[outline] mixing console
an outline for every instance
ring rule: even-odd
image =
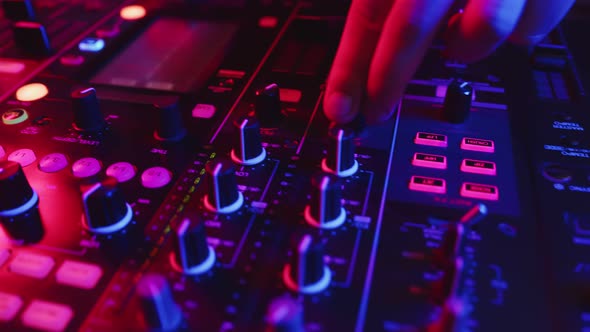
[[[340,3],[296,2],[218,6],[194,1],[3,1],[0,25],[0,331],[385,331],[408,332],[526,331],[590,331],[589,279],[590,211],[587,204],[590,191],[590,139],[585,132],[590,120],[583,82],[590,81],[590,53],[578,31],[588,31],[590,21],[570,18],[531,52],[506,45],[485,61],[466,65],[441,58],[439,43],[432,46],[390,120],[366,128],[360,120],[349,126],[332,126],[322,112],[324,85],[348,9]]]

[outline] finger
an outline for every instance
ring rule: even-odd
[[[574,0],[529,0],[526,5],[520,20],[509,39],[513,43],[525,45],[533,45],[541,41],[561,20],[566,14],[575,2]]]
[[[478,61],[493,52],[499,44],[503,42],[512,32],[516,26],[527,0],[470,0],[463,12],[457,19],[451,20],[446,32],[447,42],[447,48],[445,52],[448,57],[461,61],[468,62]]]
[[[367,85],[367,103],[363,108],[368,122],[376,122],[386,119],[391,115],[395,104],[400,98],[407,83],[411,79],[433,39],[440,24],[454,1],[450,0],[397,0],[387,18],[370,67]]]
[[[358,112],[360,101],[364,94],[368,70],[374,50],[382,30],[383,24],[394,0],[354,0],[350,8],[340,44],[333,62],[330,74],[328,79],[324,101],[324,111],[329,119],[338,123],[346,123],[352,121]]]

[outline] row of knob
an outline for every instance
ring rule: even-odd
[[[466,228],[480,221],[488,213],[485,205],[478,204],[471,209],[457,222],[452,222],[447,225],[443,242],[433,256],[434,265],[444,270],[444,276],[437,291],[435,302],[441,304],[441,310],[436,318],[426,326],[424,331],[435,332],[459,331],[465,327],[466,304],[459,294],[459,282],[463,278],[464,264],[461,251]],[[305,294],[319,293],[329,286],[332,274],[329,268],[324,262],[322,244],[310,235],[303,235],[292,249],[293,253],[290,260],[283,269],[283,281],[287,288],[293,291]],[[211,247],[207,246],[203,222],[194,217],[183,219],[174,232],[175,251],[170,257],[172,265],[183,273],[196,274],[205,272],[213,265],[215,256]],[[149,327],[165,331],[175,330],[182,322],[182,314],[174,299],[166,278],[160,275],[151,274],[146,276],[140,281],[137,291],[144,314],[144,320]],[[266,321],[266,331],[277,331],[300,332],[304,331],[304,322],[301,304],[288,296],[283,296],[272,301],[268,307]]]

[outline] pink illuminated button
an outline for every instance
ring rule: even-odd
[[[0,321],[9,321],[13,319],[16,315],[21,307],[23,303],[22,299],[19,296],[7,293],[0,292]]]
[[[136,168],[131,164],[127,162],[118,162],[111,165],[107,168],[106,173],[109,176],[115,177],[118,181],[118,182],[122,183],[128,181],[134,177],[136,173]]]
[[[434,178],[418,176],[412,176],[410,180],[409,188],[412,190],[442,194],[446,192],[446,181],[443,179]]]
[[[274,16],[264,16],[260,18],[258,22],[258,26],[262,28],[267,28],[267,29],[271,28],[275,28],[278,24],[278,18]]]
[[[297,103],[301,100],[302,94],[301,90],[293,89],[281,88],[280,91],[280,101],[283,102],[293,103]]]
[[[49,273],[54,265],[54,260],[50,257],[43,255],[34,254],[30,253],[20,253],[10,262],[9,267],[10,271],[18,274],[27,276],[39,279],[45,278]]]
[[[192,117],[197,118],[203,118],[208,119],[214,116],[216,111],[216,107],[214,105],[208,104],[198,104],[193,108],[192,113]]]
[[[91,289],[95,287],[102,275],[102,269],[97,265],[86,263],[66,260],[56,272],[56,279],[58,283],[84,289]]]
[[[147,169],[142,173],[141,178],[142,185],[146,188],[158,188],[166,186],[172,179],[172,173],[164,167],[155,166],[157,167],[152,167]]]
[[[93,176],[99,173],[102,167],[100,161],[95,158],[91,157],[85,157],[87,158],[82,158],[76,161],[72,166],[72,172],[75,177],[79,178],[83,178]]]
[[[73,316],[73,311],[69,306],[40,300],[33,300],[23,314],[21,318],[24,325],[28,327],[44,331],[60,332],[65,330]]]
[[[34,152],[32,150],[28,149],[18,149],[9,154],[8,159],[8,160],[13,161],[18,163],[23,167],[25,167],[31,164],[36,160],[36,156]]]
[[[17,61],[12,60],[0,59],[0,74],[18,74],[22,72],[25,68],[25,64],[23,62]]]
[[[1,145],[0,147],[0,160],[4,158],[6,154],[4,149]]]
[[[495,149],[494,141],[490,140],[480,139],[474,138],[470,138],[464,137],[461,143],[461,149],[466,150],[477,151],[489,153],[494,153]]]
[[[84,63],[85,60],[83,56],[75,54],[70,54],[66,55],[63,55],[60,59],[60,63],[65,66],[78,66]]]
[[[57,172],[63,169],[68,166],[68,161],[65,155],[60,153],[51,153],[41,158],[38,165],[40,170],[47,173],[52,173]]]
[[[495,186],[481,184],[471,183],[463,183],[461,190],[461,196],[465,197],[481,199],[490,200],[498,200],[499,196],[498,192],[498,188]]]
[[[493,162],[484,161],[468,159],[463,159],[461,166],[461,171],[470,173],[474,173],[488,175],[496,175],[496,164]]]
[[[448,145],[448,139],[446,135],[436,134],[434,133],[418,132],[415,137],[414,141],[416,144],[433,146],[442,147],[447,147]]]
[[[432,168],[441,169],[447,169],[447,160],[445,156],[428,154],[420,153],[415,153],[411,163],[415,166]]]

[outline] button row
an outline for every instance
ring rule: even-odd
[[[95,287],[102,275],[102,269],[96,265],[87,263],[65,260],[56,272],[56,280],[59,284],[66,285],[83,289],[91,289]],[[9,264],[8,267],[11,272],[38,279],[42,279],[48,276],[55,265],[54,259],[48,256],[30,253],[18,253]],[[6,261],[10,252],[5,249],[0,252],[0,258],[4,255]]]
[[[496,186],[475,183],[465,182],[461,185],[460,194],[462,197],[489,200],[499,200],[499,192]],[[439,194],[445,194],[447,190],[447,185],[444,179],[419,176],[412,176],[409,185],[409,189],[416,191],[427,192]]]
[[[460,148],[464,150],[475,151],[489,153],[495,153],[495,148],[494,141],[490,140],[475,138],[463,137],[461,143]],[[448,147],[448,137],[445,135],[433,133],[417,132],[414,140],[415,144],[439,147],[445,148]]]
[[[144,170],[141,176],[141,183],[146,188],[158,188],[163,187],[172,181],[172,172],[163,167],[155,166]],[[72,174],[78,178],[84,178],[94,176],[100,172],[102,168],[101,162],[95,158],[87,157],[78,160],[72,164]],[[68,166],[68,159],[64,154],[58,153],[52,153],[41,158],[38,165],[40,170],[44,172],[51,173],[60,171]],[[121,183],[131,180],[137,174],[137,168],[129,162],[118,162],[109,166],[106,170],[106,174],[115,178]],[[25,167],[35,162],[37,158],[33,150],[29,149],[19,149],[9,154],[7,159],[18,163]],[[5,153],[4,149],[0,145],[0,160],[4,157]]]
[[[461,171],[468,173],[472,173],[496,176],[496,165],[494,162],[470,159],[463,159],[460,168]],[[412,165],[422,167],[440,169],[447,169],[447,160],[446,156],[421,153],[415,153],[412,160]]]
[[[47,331],[63,331],[67,326],[73,317],[74,313],[71,307],[61,304],[40,300],[32,300],[28,307],[24,311],[21,318],[23,324],[27,327]],[[7,293],[0,292],[0,322],[5,322],[13,320],[23,305],[23,300],[19,296]]]

